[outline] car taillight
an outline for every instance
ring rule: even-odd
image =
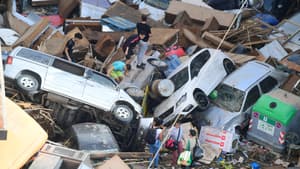
[[[13,57],[12,56],[8,56],[6,62],[6,64],[12,64],[13,62]]]

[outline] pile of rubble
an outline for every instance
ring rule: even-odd
[[[47,66],[54,64],[56,57],[63,58],[66,44],[76,33],[81,33],[83,37],[74,49],[75,64],[69,65],[62,62],[57,64],[55,68],[59,67],[69,73],[84,77],[87,82],[94,75],[108,79],[105,85],[113,85],[110,95],[111,99],[100,101],[106,93],[94,93],[101,90],[93,89],[87,95],[95,94],[94,101],[83,94],[78,98],[62,93],[68,90],[57,87],[57,93],[51,87],[66,83],[67,79],[59,79],[58,74],[53,74],[53,79],[58,79],[55,83],[44,84],[42,78],[37,78],[40,90],[28,92],[21,87],[18,81],[6,81],[6,96],[13,100],[39,123],[47,131],[49,139],[64,144],[65,151],[81,152],[71,148],[91,151],[77,161],[84,163],[93,163],[94,167],[101,169],[110,167],[117,168],[146,168],[149,163],[148,158],[152,155],[145,151],[144,136],[154,117],[160,117],[168,128],[178,119],[185,122],[187,131],[192,126],[198,129],[200,143],[203,144],[204,156],[199,163],[199,168],[277,168],[299,167],[300,134],[297,130],[300,111],[300,61],[300,26],[299,0],[280,5],[287,9],[279,15],[274,6],[276,0],[255,5],[243,0],[238,8],[232,6],[222,10],[212,1],[198,2],[192,0],[172,1],[123,1],[101,0],[97,1],[81,0],[43,0],[19,1],[14,0],[0,3],[3,21],[0,29],[3,63],[8,64],[10,57],[21,50],[34,52],[26,55],[36,59],[41,63],[46,62],[38,55],[48,56]],[[147,15],[152,34],[150,39],[151,45],[144,59],[146,65],[144,70],[135,68],[136,58],[131,61],[132,69],[126,77],[118,84],[104,75],[109,65],[115,61],[125,59],[125,54],[122,48],[125,39],[136,32],[136,23],[140,21],[141,15]],[[163,147],[161,158],[161,167],[166,167],[170,160],[168,153]],[[41,153],[49,152],[46,146],[55,148],[56,143],[44,144]],[[23,70],[19,74],[39,70],[28,65],[28,68]],[[116,105],[127,110],[115,114]],[[71,95],[77,86],[74,82],[69,88]],[[127,93],[119,100],[114,100],[114,91],[119,98],[122,93]],[[40,157],[32,166],[39,165]],[[47,78],[51,75],[49,70]]]

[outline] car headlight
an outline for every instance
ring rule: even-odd
[[[187,93],[185,93],[185,94],[180,97],[180,98],[176,103],[176,107],[180,106],[180,104],[186,101],[187,97]]]

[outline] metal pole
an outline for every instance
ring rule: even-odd
[[[2,46],[0,42],[0,57],[1,61],[0,66],[0,85],[1,89],[0,104],[0,140],[6,140],[7,136],[6,123],[6,117],[5,100],[5,94],[4,77],[3,71],[2,54]]]

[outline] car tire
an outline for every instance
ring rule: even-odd
[[[159,70],[162,71],[167,70],[168,66],[167,63],[166,63],[163,61],[159,59],[151,58],[147,60],[148,63],[155,67]]]
[[[223,63],[224,67],[225,70],[227,74],[229,74],[233,72],[236,68],[232,61],[231,61],[228,59],[224,59]]]
[[[290,131],[289,133],[288,131],[285,137],[286,142],[289,144],[296,144],[296,145],[300,143],[300,138],[299,134],[298,134],[295,132]]]
[[[38,91],[40,85],[38,80],[34,75],[28,74],[21,74],[17,79],[17,84],[20,89],[28,93],[30,93]]]
[[[116,119],[121,122],[128,124],[132,121],[134,114],[133,116],[133,111],[129,106],[125,105],[116,105],[113,110],[113,114]]]
[[[206,110],[209,106],[210,103],[208,98],[203,91],[198,90],[196,91],[195,91],[193,95],[195,100],[198,104],[198,106],[201,111]]]

